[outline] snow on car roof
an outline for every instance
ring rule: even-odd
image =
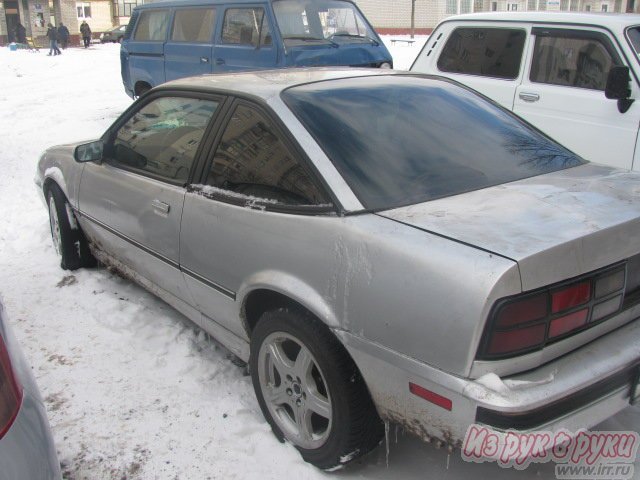
[[[347,67],[316,67],[312,68],[304,68],[284,69],[204,75],[185,78],[165,83],[160,88],[179,88],[224,91],[232,93],[246,94],[265,99],[271,98],[287,88],[298,85],[328,80],[379,75],[408,74],[411,73],[382,69],[359,69]]]

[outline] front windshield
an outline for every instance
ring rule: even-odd
[[[346,43],[377,43],[376,36],[355,6],[349,2],[337,0],[314,1],[306,0],[277,0],[273,2],[273,7],[282,38],[287,45],[293,45],[307,42]]]
[[[373,211],[403,206],[480,189],[583,164],[581,159],[504,109],[465,88],[447,80],[408,75],[386,75],[343,79],[313,83],[293,87],[283,92],[282,98],[315,138],[365,207]]]

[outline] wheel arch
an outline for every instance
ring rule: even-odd
[[[262,314],[266,312],[277,308],[290,307],[304,311],[316,318],[330,329],[339,328],[340,324],[328,305],[318,296],[314,295],[306,298],[298,291],[297,295],[273,287],[261,286],[252,289],[246,292],[242,299],[240,314],[247,335],[251,338],[251,334]]]
[[[45,199],[52,186],[55,185],[59,188],[67,199],[69,202],[69,196],[64,176],[60,168],[56,167],[52,167],[47,169],[45,173],[44,179],[42,185],[43,192]]]

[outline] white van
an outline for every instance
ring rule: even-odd
[[[640,153],[638,133],[640,122],[640,103],[633,103],[640,95],[640,15],[545,12],[496,12],[449,17],[437,26],[412,66],[411,71],[443,75],[467,85],[506,107],[586,159],[622,168],[640,170]]]

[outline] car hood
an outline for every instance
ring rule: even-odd
[[[325,44],[317,45],[287,46],[287,63],[292,66],[306,67],[323,66],[372,66],[382,62],[391,62],[391,56],[382,44],[375,46],[371,44],[357,44],[342,44],[337,48]]]
[[[529,290],[591,271],[637,254],[640,250],[640,174],[591,164],[585,165],[450,197],[382,212],[379,215],[517,261],[520,267],[523,290]]]

